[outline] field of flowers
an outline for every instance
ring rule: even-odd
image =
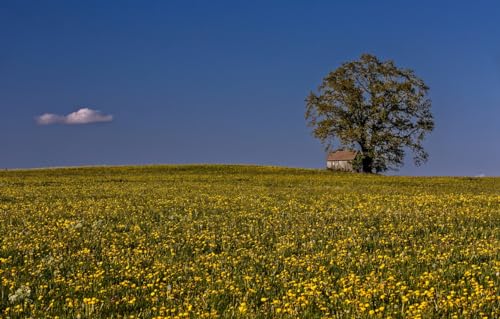
[[[337,174],[323,171],[251,166],[162,166],[52,169],[0,172],[0,318],[290,318],[500,318],[500,178],[416,178]]]

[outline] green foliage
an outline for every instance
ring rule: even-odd
[[[374,56],[365,53],[359,60],[345,63],[325,77],[316,94],[311,92],[306,99],[306,120],[313,129],[313,133],[329,150],[336,142],[342,146],[359,150],[363,160],[362,165],[365,172],[381,172],[399,167],[403,164],[406,149],[413,151],[415,164],[420,165],[429,158],[422,145],[425,135],[435,127],[431,110],[431,101],[427,98],[428,88],[411,70],[396,67],[392,61],[380,61]]]
[[[363,156],[362,154],[358,154],[352,162],[352,166],[354,171],[357,172],[361,172],[363,169]]]

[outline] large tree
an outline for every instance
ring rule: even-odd
[[[373,55],[363,54],[359,60],[345,63],[325,77],[316,94],[312,91],[306,99],[306,120],[313,129],[313,133],[329,150],[334,146],[359,150],[362,172],[381,172],[402,166],[406,150],[413,151],[415,164],[419,165],[425,162],[429,156],[422,145],[425,135],[435,127],[431,110],[431,102],[427,95],[429,89],[421,79],[416,76],[412,70],[396,67],[393,61],[381,61]]]

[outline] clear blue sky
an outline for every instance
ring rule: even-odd
[[[500,175],[500,3],[496,1],[179,1],[0,1],[0,168],[109,164],[182,163],[247,163],[304,167],[323,167],[325,155],[322,146],[312,137],[304,119],[304,99],[310,90],[315,89],[325,75],[344,61],[356,59],[364,52],[375,54],[382,59],[393,59],[399,66],[411,68],[430,86],[436,127],[425,143],[431,158],[426,165],[416,169],[409,161],[397,174],[422,175]],[[45,113],[65,115],[84,107],[101,111],[103,116],[113,115],[112,121],[78,125],[37,125],[35,117]]]

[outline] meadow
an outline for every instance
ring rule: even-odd
[[[182,165],[176,166],[109,167],[0,171],[0,318],[500,318],[500,178],[393,177],[273,167],[208,165]]]

